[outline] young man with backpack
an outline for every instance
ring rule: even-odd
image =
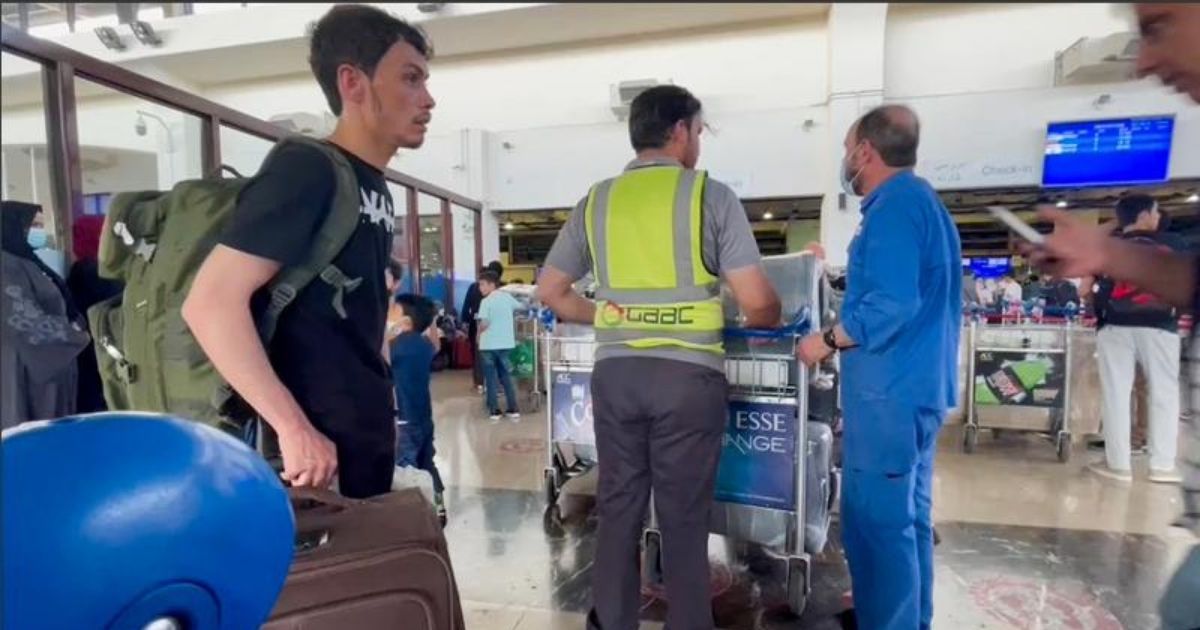
[[[348,497],[366,497],[387,492],[391,485],[395,445],[392,382],[381,352],[390,297],[384,282],[394,231],[394,204],[382,172],[398,149],[422,146],[435,103],[426,86],[431,46],[421,31],[381,10],[363,5],[343,5],[332,8],[315,26],[311,37],[310,66],[339,122],[323,148],[307,142],[287,143],[273,151],[257,176],[242,190],[216,245],[200,267],[181,311],[185,323],[221,377],[277,433],[285,480],[296,486],[325,487],[337,476],[341,492]],[[277,287],[288,270],[310,264],[312,250],[329,246],[321,241],[348,188],[359,201],[353,229],[333,261],[297,290]],[[275,312],[274,335],[262,335],[261,313]]]
[[[1181,342],[1178,332],[1178,314],[1176,309],[1155,295],[1133,284],[1102,276],[1097,279],[1098,289],[1093,300],[1097,319],[1097,352],[1102,392],[1104,396],[1103,421],[1106,461],[1089,467],[1097,475],[1123,482],[1132,481],[1130,433],[1131,394],[1136,366],[1141,365],[1149,388],[1149,481],[1163,483],[1179,483],[1180,477],[1175,467],[1180,417],[1179,375]],[[1123,240],[1153,247],[1166,252],[1181,252],[1186,248],[1181,240],[1160,229],[1161,215],[1152,196],[1133,193],[1121,199],[1115,208]]]

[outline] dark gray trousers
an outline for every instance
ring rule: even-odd
[[[663,567],[668,607],[666,627],[670,630],[711,630],[712,622],[707,544],[714,481],[726,419],[727,385],[725,374],[700,366],[671,360],[647,358],[611,358],[596,363],[591,382],[599,465],[598,509],[599,527],[592,582],[594,607],[588,627],[605,630],[631,630],[637,628],[640,603],[639,543],[652,487],[662,538]]]

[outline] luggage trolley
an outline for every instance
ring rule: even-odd
[[[558,322],[542,336],[543,379],[547,401],[547,465],[544,471],[544,492],[548,510],[554,509],[564,483],[589,471],[597,464],[590,383],[596,347],[594,329],[590,326]]]
[[[1022,319],[1016,324],[991,325],[981,321],[977,312],[972,317],[969,330],[968,389],[967,415],[963,440],[964,451],[971,454],[976,450],[979,429],[1024,431],[1042,433],[1054,441],[1059,462],[1068,462],[1071,454],[1071,438],[1069,422],[1071,399],[1071,362],[1074,308],[1054,314],[1062,317],[1062,324],[1037,323]]]
[[[796,347],[803,335],[819,327],[825,297],[821,291],[822,268],[811,255],[789,255],[764,258],[764,269],[782,297],[785,314],[792,315],[792,323],[783,329],[766,331],[726,328],[726,369],[730,390],[726,430],[716,479],[715,500],[710,519],[710,532],[759,546],[770,559],[783,566],[787,605],[797,616],[804,611],[811,589],[811,556],[824,550],[837,493],[838,479],[832,464],[833,433],[828,423],[808,421],[810,388],[819,376],[796,359]],[[652,583],[662,580],[661,535],[652,501],[649,512],[650,520],[643,539],[643,569]]]

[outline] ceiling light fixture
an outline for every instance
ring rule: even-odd
[[[515,225],[514,223],[510,221],[511,222],[506,222],[504,225],[505,230],[510,231],[514,230],[515,229]]]
[[[1193,193],[1188,197],[1187,197],[1186,201],[1192,203],[1196,203],[1200,202],[1200,193]]]
[[[1055,204],[1057,208],[1064,208],[1068,207],[1068,202],[1065,200],[1060,200]]]
[[[772,212],[768,211],[763,214],[763,220],[767,220],[768,221],[774,219],[774,216]]]
[[[126,50],[126,46],[115,29],[110,26],[102,26],[94,29],[95,33],[105,47],[111,50],[118,51]]]
[[[130,23],[131,30],[136,38],[143,44],[151,46],[159,46],[164,42],[148,22],[139,20]]]

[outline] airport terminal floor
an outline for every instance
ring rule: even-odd
[[[1150,484],[1139,478],[1131,486],[1108,482],[1085,471],[1087,463],[1102,456],[1077,443],[1073,461],[1062,465],[1043,438],[1020,434],[983,437],[975,454],[961,453],[961,426],[946,426],[941,437],[933,488],[934,519],[942,543],[935,549],[936,577],[934,628],[1055,628],[1148,630],[1159,627],[1156,608],[1159,594],[1189,545],[1189,534],[1168,525],[1180,511],[1178,486]],[[542,487],[546,432],[546,413],[526,414],[519,423],[490,424],[466,372],[442,372],[433,381],[439,466],[447,485],[448,526],[445,530],[469,628],[527,630],[582,627],[588,606],[595,531],[594,472],[568,483],[559,501],[561,520],[547,519]],[[718,536],[711,537],[713,607],[718,628],[839,629],[849,581],[839,543],[836,520],[829,545],[812,568],[813,590],[806,613],[798,619],[785,614],[778,580],[758,571],[758,564]],[[660,593],[644,589],[643,628],[660,628],[664,612]]]

